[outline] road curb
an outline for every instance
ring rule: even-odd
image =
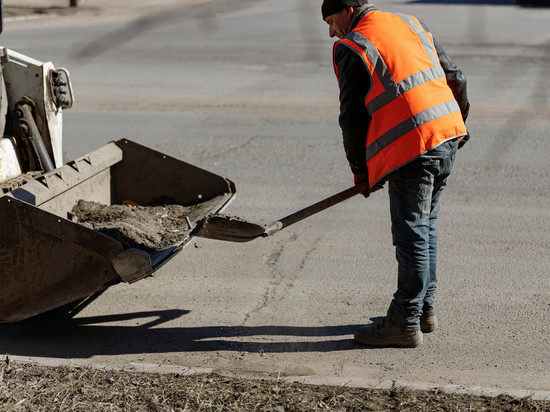
[[[62,366],[69,367],[84,367],[102,370],[107,370],[131,372],[156,373],[161,374],[173,374],[188,375],[209,374],[215,371],[211,368],[192,368],[176,365],[148,364],[132,362],[121,366],[102,362],[93,362],[84,360],[68,359],[63,359],[40,357],[35,357],[13,356],[9,354],[2,356],[1,360],[4,364],[7,360],[19,363],[50,367],[58,367]]]
[[[270,379],[292,383],[311,385],[331,386],[382,390],[403,389],[425,391],[439,391],[449,394],[456,394],[487,397],[495,397],[506,395],[519,399],[527,398],[537,401],[550,401],[550,391],[507,388],[499,388],[445,384],[439,384],[428,382],[416,382],[396,380],[380,380],[364,378],[352,378],[328,376],[288,376],[275,378],[262,376],[258,377],[247,375],[243,379]],[[131,363],[119,366],[101,362],[92,362],[84,360],[37,357],[29,357],[5,355],[1,357],[1,362],[12,361],[24,364],[31,364],[50,367],[84,367],[102,370],[164,374],[177,374],[185,376],[216,373],[229,378],[239,378],[240,376],[232,374],[225,374],[212,368],[197,368],[174,365]]]
[[[285,377],[284,380],[292,382],[315,385],[342,386],[386,390],[399,388],[404,389],[426,391],[439,391],[450,394],[458,394],[488,397],[497,397],[503,395],[507,395],[518,399],[527,398],[539,401],[546,401],[550,400],[550,391],[540,391],[523,389],[505,388],[498,388],[444,384],[439,384],[428,382],[415,382],[396,380],[380,380],[360,378],[353,378],[322,376],[298,376],[294,377]]]

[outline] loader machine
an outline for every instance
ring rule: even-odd
[[[16,322],[58,308],[75,314],[106,289],[121,282],[134,282],[149,276],[179,252],[193,238],[192,231],[205,216],[222,211],[234,197],[236,190],[234,183],[230,180],[126,139],[120,139],[67,162],[63,160],[62,113],[73,105],[74,99],[69,72],[63,68],[57,68],[50,62],[42,62],[0,46],[0,323]],[[181,240],[167,248],[151,251],[125,245],[115,238],[84,226],[70,218],[70,211],[80,199],[108,205],[130,202],[144,206],[170,204],[186,206],[192,211],[186,219],[186,232]]]

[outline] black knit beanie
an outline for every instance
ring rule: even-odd
[[[340,11],[346,7],[358,7],[368,3],[368,0],[324,0],[322,4],[322,16],[324,20],[329,16]]]

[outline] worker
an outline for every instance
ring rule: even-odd
[[[369,189],[362,193],[366,197],[388,183],[392,238],[398,264],[397,288],[385,316],[378,321],[358,328],[355,332],[355,341],[363,345],[379,347],[417,347],[423,343],[423,334],[433,332],[438,326],[434,303],[437,279],[436,270],[438,235],[435,225],[440,209],[442,192],[447,182],[457,150],[469,139],[465,123],[469,110],[465,76],[424,25],[413,16],[379,10],[365,0],[324,0],[321,7],[323,19],[329,26],[329,37],[337,37],[333,50],[334,67],[340,90],[340,108],[339,123],[342,130],[345,153],[357,184],[368,180]]]

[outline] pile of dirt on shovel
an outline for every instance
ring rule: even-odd
[[[72,210],[70,216],[73,221],[94,230],[105,234],[121,242],[124,248],[137,248],[148,251],[163,250],[181,242],[187,239],[191,230],[187,218],[190,212],[189,207],[174,204],[158,206],[143,206],[131,204],[113,205],[106,205],[91,201],[79,200]]]

